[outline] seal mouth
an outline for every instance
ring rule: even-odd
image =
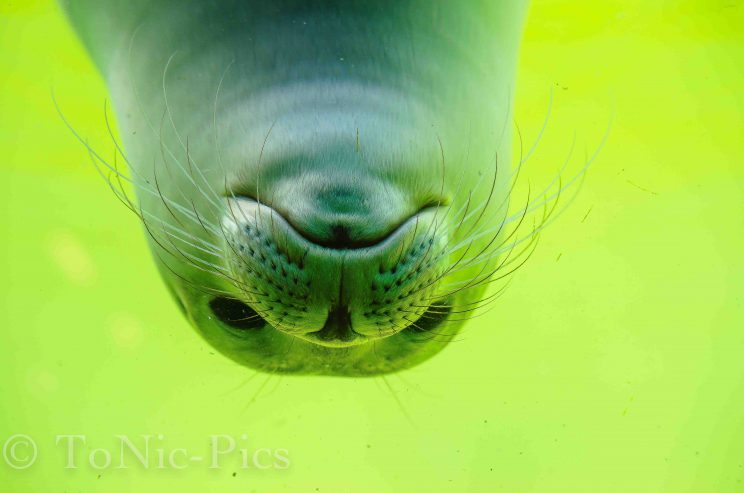
[[[272,201],[262,201],[252,195],[242,193],[231,195],[228,199],[253,202],[258,206],[265,207],[282,219],[293,229],[295,233],[311,244],[330,250],[355,250],[371,248],[384,242],[402,229],[411,221],[415,221],[417,217],[429,210],[433,210],[449,206],[449,201],[445,199],[431,199],[412,213],[403,216],[396,222],[390,224],[386,232],[381,235],[370,238],[357,238],[353,236],[351,226],[343,221],[327,226],[330,233],[330,238],[322,238],[302,226],[291,214],[287,214],[283,209],[275,207]]]
[[[399,222],[371,245],[338,241],[323,244],[312,241],[295,228],[280,212],[247,196],[228,198],[229,215],[224,220],[225,239],[234,254],[227,257],[228,267],[241,292],[233,302],[227,302],[218,298],[209,304],[216,317],[233,328],[254,329],[262,324],[319,346],[342,348],[361,345],[377,339],[390,337],[421,321],[422,316],[433,318],[432,306],[437,306],[436,287],[444,268],[444,257],[442,249],[446,233],[436,219],[443,208],[428,204]]]

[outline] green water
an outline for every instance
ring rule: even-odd
[[[51,89],[78,130],[105,152],[113,150],[103,122],[104,87],[54,3],[38,1],[0,3],[0,263],[0,446],[0,490],[10,492],[55,491],[239,491],[244,492],[559,491],[744,492],[744,262],[744,184],[744,5],[736,1],[534,1],[530,11],[521,59],[516,118],[527,146],[537,137],[554,93],[549,126],[524,175],[534,186],[550,183],[576,132],[578,157],[594,152],[611,118],[610,136],[570,209],[543,235],[538,249],[491,311],[469,323],[458,341],[424,365],[384,380],[258,376],[217,354],[187,326],[159,280],[136,218],[115,200],[53,110]],[[120,434],[142,449],[146,434],[154,435],[147,467],[125,450],[125,468],[120,468]],[[213,469],[210,441],[215,434],[233,436],[237,450],[220,455]],[[158,449],[169,454],[178,448],[202,459],[158,468]],[[73,452],[76,469],[68,468],[66,441],[57,435],[85,435]],[[36,444],[36,459],[29,465],[32,450],[16,434],[29,435]],[[241,447],[250,455],[249,468],[242,467]],[[290,463],[269,460],[279,450]]]

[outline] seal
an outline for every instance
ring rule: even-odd
[[[443,0],[317,0],[134,1],[61,0],[66,13],[109,86],[123,145],[116,145],[129,173],[90,147],[91,157],[112,179],[116,193],[141,218],[152,251],[167,286],[196,330],[221,353],[248,367],[271,373],[358,376],[378,375],[409,368],[433,356],[452,341],[469,315],[495,298],[484,295],[487,285],[509,273],[521,260],[519,246],[531,244],[508,233],[522,216],[507,213],[514,171],[510,169],[511,111],[518,48],[526,5],[520,0],[451,2]],[[126,196],[127,180],[134,186],[136,201]]]

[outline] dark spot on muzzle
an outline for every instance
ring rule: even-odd
[[[244,303],[235,299],[223,297],[217,297],[210,301],[209,306],[213,313],[220,321],[229,326],[238,329],[245,330],[262,328],[266,325],[266,321],[254,310]]]

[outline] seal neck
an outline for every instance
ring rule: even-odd
[[[310,3],[297,0],[255,1],[190,2],[186,5],[180,0],[101,2],[94,0],[67,0],[65,4],[70,16],[110,85],[121,85],[122,78],[132,78],[144,94],[161,92],[166,65],[171,76],[217,81],[231,63],[231,71],[242,76],[224,82],[226,92],[234,82],[246,91],[256,91],[298,81],[327,80],[363,81],[439,97],[443,100],[461,100],[466,93],[483,98],[483,89],[513,72],[525,5],[524,0],[456,2],[432,2],[428,0],[406,0],[395,2],[359,0],[331,0]]]

